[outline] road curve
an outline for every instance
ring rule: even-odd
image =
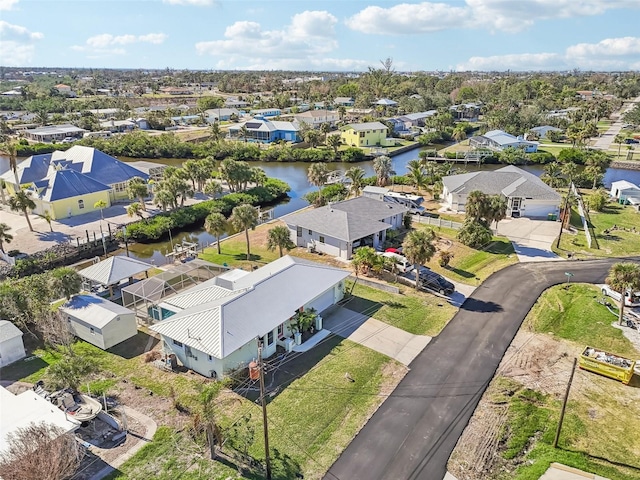
[[[604,260],[517,264],[500,271],[490,277],[466,300],[459,311],[444,329],[410,365],[410,371],[325,475],[324,480],[439,480],[444,477],[448,459],[506,351],[527,314],[541,293],[551,286],[566,281],[565,272],[571,272],[573,282],[602,283],[611,265],[620,259]]]

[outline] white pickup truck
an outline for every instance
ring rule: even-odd
[[[628,307],[640,307],[640,292],[634,292],[626,291],[625,294],[625,300],[624,304]],[[620,302],[621,294],[615,291],[605,284],[604,283],[601,287],[602,294],[606,296],[610,296],[618,302]]]

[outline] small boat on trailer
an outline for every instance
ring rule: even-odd
[[[51,393],[45,390],[43,382],[39,381],[34,387],[35,392],[46,399],[76,420],[80,422],[86,422],[95,418],[102,410],[102,406],[99,401],[68,388]]]

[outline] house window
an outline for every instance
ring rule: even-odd
[[[313,233],[311,229],[309,229],[308,232],[309,235],[312,235]]]
[[[267,345],[272,345],[274,341],[274,338],[273,331],[269,331],[267,335]]]
[[[174,345],[178,346],[179,347],[183,347],[183,344],[180,342],[174,339],[172,341]]]
[[[283,339],[284,337],[284,324],[280,324],[277,329],[277,335],[279,339]]]
[[[323,236],[319,236],[319,242],[324,244],[325,242],[325,237]]]
[[[298,226],[297,229],[297,237],[302,237],[302,227]]]
[[[122,192],[126,191],[127,183],[128,182],[118,182],[120,183],[115,183],[113,186],[115,192]]]
[[[212,355],[208,355],[208,359],[211,363],[213,361],[213,357]]]
[[[84,201],[81,199],[78,200],[78,205],[79,209],[84,209]]]
[[[90,328],[90,333],[93,335],[95,335],[95,332],[94,328]]]

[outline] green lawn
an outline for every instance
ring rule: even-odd
[[[573,252],[579,257],[602,256],[624,257],[640,254],[640,213],[631,206],[625,206],[610,202],[606,206],[603,212],[590,211],[589,216],[600,249],[588,248],[581,221],[576,209],[572,209],[571,224],[577,231],[577,235],[563,233],[560,246],[556,253],[562,256],[566,256],[568,252]],[[615,225],[620,228],[615,230],[610,229]],[[589,194],[583,194],[583,198],[588,198]],[[603,231],[610,230],[608,235]],[[638,234],[631,230],[635,229]]]
[[[586,284],[569,283],[552,287],[543,293],[526,318],[525,325],[538,333],[551,333],[558,337],[575,342],[583,346],[589,345],[607,351],[634,358],[640,354],[623,334],[621,330],[612,327],[611,323],[616,321],[617,317],[608,311],[606,307],[598,302],[602,295],[597,286]]]
[[[372,316],[378,320],[414,334],[434,336],[438,334],[455,313],[457,309],[448,303],[435,296],[416,291],[408,287],[403,287],[403,294],[395,294],[362,285],[356,284],[353,294],[353,298],[345,307]],[[349,282],[348,286],[349,290],[353,283]]]
[[[217,248],[215,244],[206,249],[198,256],[203,259],[221,265],[226,265],[238,268],[252,267],[257,264],[265,264],[277,259],[280,256],[278,250],[270,251],[266,248],[266,237],[268,230],[274,226],[271,223],[258,226],[254,230],[249,232],[250,238],[251,261],[247,261],[246,250],[246,239],[244,233],[239,234],[225,239],[221,241],[221,254],[217,254]]]
[[[305,375],[297,379],[272,399],[268,405],[269,437],[274,479],[291,479],[301,472],[306,479],[320,479],[385,397],[379,393],[391,375],[390,370],[403,371],[396,362],[383,355],[344,339],[336,346]],[[236,472],[223,463],[206,461],[199,456],[203,451],[194,447],[186,432],[177,432],[167,428],[160,428],[152,442],[124,464],[112,478],[124,479],[155,478],[167,479],[184,478],[195,480],[236,478]],[[249,454],[259,462],[265,461],[260,408],[255,403],[235,395],[232,402],[235,406],[232,413],[221,410],[217,416],[224,429],[243,417],[249,419],[246,431],[250,440]],[[257,469],[241,478],[264,478]],[[345,372],[356,381],[352,382],[345,379]]]
[[[457,231],[449,228],[421,225],[420,228],[433,228],[437,235],[451,242],[450,250],[454,256],[447,268],[441,267],[438,263],[438,258],[437,254],[426,264],[429,268],[453,280],[470,285],[478,285],[493,273],[519,261],[510,241],[504,237],[494,237],[492,242],[483,249],[478,250],[465,246],[456,240]]]

